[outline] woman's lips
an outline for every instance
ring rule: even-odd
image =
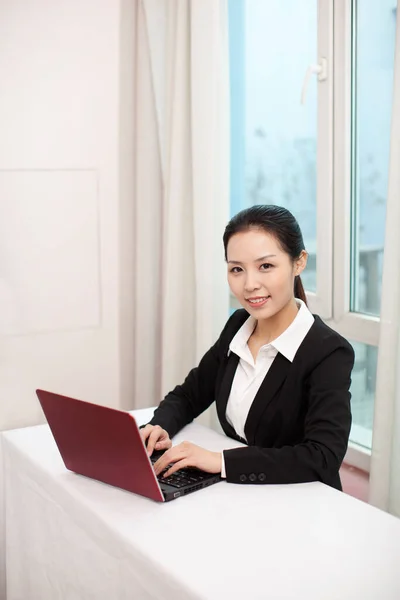
[[[257,297],[249,299],[246,299],[247,303],[253,308],[259,308],[263,307],[267,303],[270,298],[270,296],[266,296],[268,297]]]

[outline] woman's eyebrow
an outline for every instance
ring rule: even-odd
[[[273,254],[269,254],[261,257],[254,260],[254,262],[260,262],[264,260],[272,257],[276,257],[277,256]],[[229,259],[228,264],[242,264],[240,261],[230,260]]]

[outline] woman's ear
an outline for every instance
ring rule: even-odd
[[[299,256],[295,261],[294,263],[295,269],[295,274],[296,276],[300,275],[305,268],[307,263],[308,255],[308,253],[304,250],[303,249]]]

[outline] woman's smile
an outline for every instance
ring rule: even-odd
[[[253,308],[258,309],[266,305],[269,300],[272,297],[268,296],[256,296],[258,297],[246,298],[246,302]]]

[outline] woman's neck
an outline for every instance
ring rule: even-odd
[[[298,312],[298,307],[294,298],[290,302],[275,315],[267,319],[262,320],[258,320],[255,328],[253,334],[254,337],[262,341],[263,345],[271,342],[281,335],[289,326],[294,320]]]

